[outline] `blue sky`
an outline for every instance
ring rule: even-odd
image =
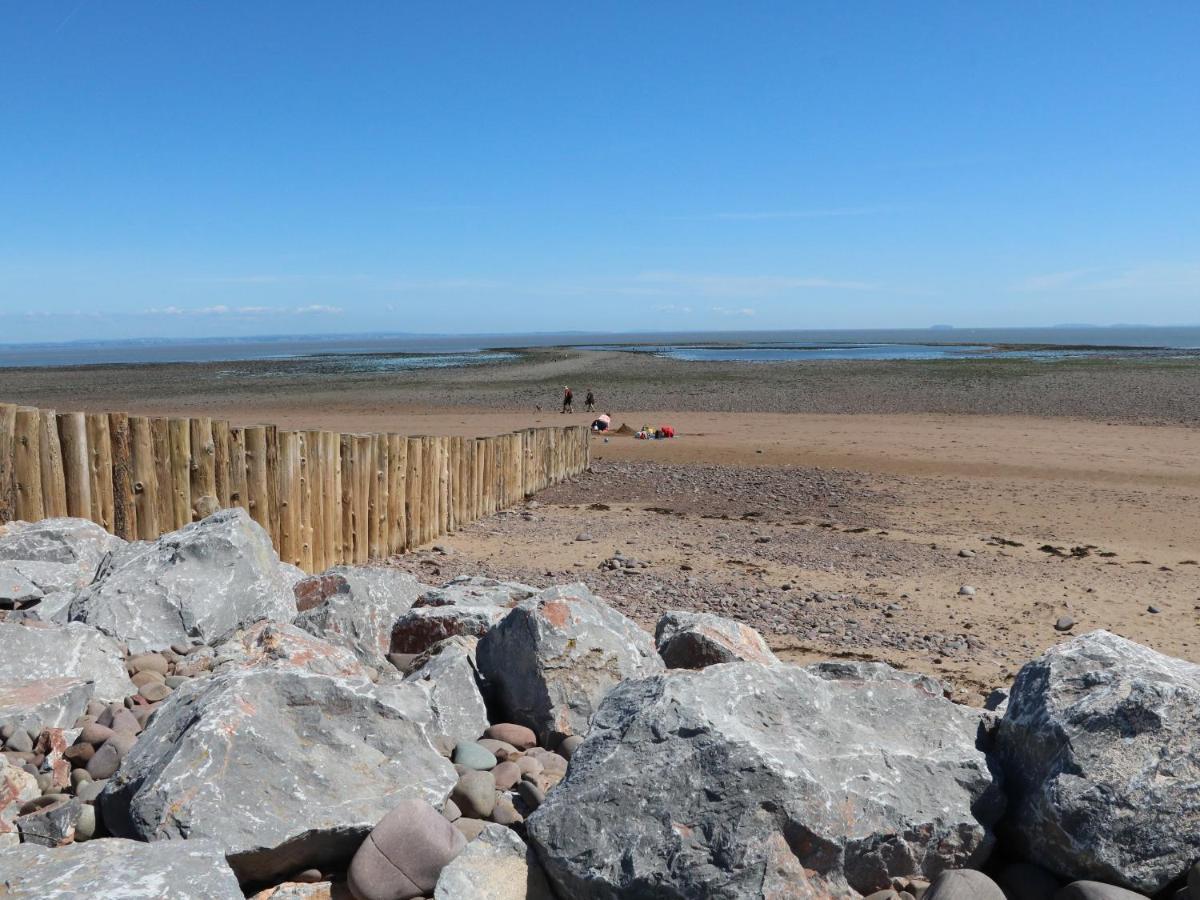
[[[1200,321],[1200,3],[661,3],[124,2],[0,2],[0,340],[370,331],[489,331],[874,327]]]

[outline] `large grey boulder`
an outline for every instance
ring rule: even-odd
[[[981,718],[977,711],[950,703],[926,685],[880,666],[865,678],[820,676],[799,667],[730,663],[695,671],[675,671],[621,684],[600,704],[588,736],[572,757],[567,775],[526,822],[529,836],[560,894],[576,898],[732,898],[848,896],[851,890],[866,894],[888,887],[890,877],[918,875],[927,879],[945,869],[983,864],[994,842],[992,827],[1003,812],[1003,795],[979,741]]]
[[[238,631],[214,648],[211,670],[217,672],[232,668],[243,668],[267,666],[287,666],[313,673],[352,681],[370,682],[370,674],[361,661],[348,649],[321,639],[293,625],[268,621],[260,621]]]
[[[533,728],[542,744],[551,744],[559,737],[587,733],[590,718],[605,695],[623,680],[645,676],[664,669],[650,635],[589,591],[585,585],[577,584],[551,588],[517,604],[505,619],[481,639],[476,653],[481,673],[493,687],[506,720]]]
[[[125,547],[125,541],[107,532],[100,526],[87,520],[75,518],[51,518],[32,522],[18,521],[0,525],[0,561],[16,561],[59,564],[73,567],[84,577],[90,579],[105,554]]]
[[[1055,646],[1019,671],[997,736],[1008,781],[1011,838],[1027,857],[1069,880],[1096,880],[1152,895],[1185,872],[1200,855],[1200,666],[1164,655],[1106,631],[1095,631]]]
[[[777,659],[757,630],[740,622],[713,614],[684,611],[668,611],[661,616],[656,626],[655,641],[659,652],[668,667],[695,669],[726,662],[745,661],[768,665],[778,663]]]
[[[0,723],[12,724],[31,729],[40,729],[44,727],[69,728],[84,712],[94,693],[94,683],[74,677],[57,677],[31,681],[26,680],[0,681]]]
[[[513,830],[490,822],[441,872],[433,896],[434,900],[549,900],[554,899],[536,856]]]
[[[361,567],[339,566],[319,575],[304,578],[294,586],[299,612],[294,623],[301,628],[326,640],[346,646],[368,664],[378,668],[386,666],[393,626],[427,588],[407,573],[383,566]]]
[[[538,589],[519,583],[498,581],[490,578],[461,576],[440,587],[428,590],[416,599],[412,607],[395,622],[391,637],[391,652],[406,654],[421,654],[438,642],[454,636],[481,637],[505,618],[517,603],[536,594]]]
[[[149,543],[135,543],[115,555],[97,582],[84,589],[70,605],[70,619],[89,624],[127,643],[132,653],[156,650],[197,639],[209,644],[250,623],[264,619],[289,622],[295,617],[295,598],[266,532],[240,507],[221,511]]]
[[[118,700],[138,692],[126,673],[124,653],[113,639],[93,628],[79,623],[72,623],[62,626],[29,621],[18,624],[0,623],[0,682],[35,681],[51,678],[67,677],[94,682],[94,697],[103,700]]]
[[[478,685],[479,676],[476,659],[476,640],[472,638],[454,637],[438,643],[415,660],[405,682],[415,685],[427,694],[434,719],[432,731],[452,737],[456,743],[477,740],[489,726],[486,706]]]
[[[243,882],[266,882],[293,871],[345,864],[377,821],[402,799],[415,798],[440,806],[457,779],[452,765],[432,747],[424,728],[431,718],[423,693],[403,685],[383,687],[308,672],[288,662],[275,665],[235,666],[179,688],[158,710],[98,800],[105,823],[115,835],[151,841],[203,838],[218,841]]]
[[[108,838],[73,844],[52,850],[29,844],[0,850],[0,882],[5,900],[78,900],[82,898],[129,898],[133,900],[241,900],[244,895],[219,846],[206,841],[194,840],[150,844],[126,840]]]

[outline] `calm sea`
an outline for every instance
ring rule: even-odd
[[[1125,355],[1159,351],[1200,351],[1200,327],[1061,327],[1053,328],[976,329],[954,328],[873,330],[612,333],[529,333],[525,334],[292,336],[238,339],[117,341],[28,344],[0,344],[0,367],[24,367],[313,358],[315,365],[330,357],[356,356],[353,368],[376,370],[472,365],[507,358],[503,348],[569,346],[646,351],[684,359],[779,361],[805,359],[924,359],[1014,355],[1050,359],[1083,354]]]

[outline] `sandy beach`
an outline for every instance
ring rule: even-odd
[[[713,609],[760,627],[783,656],[800,660],[839,655],[880,660],[945,677],[969,703],[1009,680],[1022,661],[1068,635],[1103,626],[1177,657],[1200,659],[1200,364],[1168,360],[1008,361],[771,364],[688,363],[629,353],[538,350],[519,363],[450,370],[393,373],[359,372],[344,359],[315,367],[304,361],[0,371],[0,398],[66,409],[118,409],[147,414],[208,413],[240,423],[271,422],[287,427],[477,435],[563,421],[555,405],[564,382],[581,394],[592,386],[616,423],[675,425],[681,436],[668,442],[594,438],[594,473],[544,492],[529,508],[479,522],[429,548],[393,561],[431,580],[480,571],[541,585],[583,579],[647,628],[668,608]]]

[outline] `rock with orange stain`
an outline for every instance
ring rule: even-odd
[[[365,663],[377,668],[386,667],[393,626],[412,606],[415,600],[429,588],[410,574],[385,566],[339,566],[319,575],[308,577],[297,583],[295,589],[299,613],[294,621],[297,626],[320,638],[346,647]]]
[[[532,728],[542,743],[551,745],[562,736],[587,733],[590,717],[606,694],[622,681],[654,674],[664,668],[650,635],[580,584],[550,588],[516,605],[506,618],[481,639],[476,653],[480,670],[495,692],[506,720]]]
[[[537,593],[537,589],[520,583],[498,581],[490,578],[462,576],[438,588],[430,589],[417,598],[412,608],[396,621],[391,636],[391,652],[404,654],[424,652],[440,641],[457,636],[480,638],[505,618],[517,603]]]
[[[6,757],[0,754],[0,849],[6,845],[19,843],[19,837],[14,822],[24,804],[39,797],[41,792],[36,778],[24,770],[9,763]]]
[[[82,715],[94,693],[94,684],[77,677],[49,677],[34,681],[0,680],[0,721],[26,728],[39,729],[43,727],[68,728]]]
[[[264,665],[226,665],[207,678],[182,685],[158,710],[98,800],[105,825],[116,835],[150,841],[209,839],[217,841],[244,882],[262,884],[309,867],[325,871],[345,863],[374,824],[402,799],[417,798],[440,806],[457,780],[452,764],[435,750],[426,734],[432,718],[424,692],[396,681],[386,685],[334,677],[281,661]]]
[[[751,627],[740,622],[713,614],[684,611],[668,611],[661,616],[655,629],[655,641],[661,656],[669,668],[700,669],[710,665],[738,661],[753,662],[768,665],[778,664],[778,660],[759,633]]]
[[[527,833],[561,896],[595,898],[646,896],[737,898],[810,898],[866,895],[889,886],[893,876],[929,877],[945,869],[983,865],[994,843],[993,827],[1004,811],[1004,797],[991,760],[980,745],[982,713],[947,701],[936,684],[875,663],[870,669],[815,672],[795,666],[733,662],[695,671],[677,670],[623,683],[607,696],[593,718],[591,731],[572,757],[566,776],[526,821]]]
[[[297,611],[291,580],[284,573],[268,535],[241,507],[223,510],[150,542],[137,542],[116,553],[96,581],[82,590],[70,604],[69,619],[87,623],[126,643],[133,654],[199,641],[211,644],[258,620],[291,622]]]
[[[94,683],[94,696],[101,700],[120,700],[137,692],[137,688],[127,676],[123,652],[116,641],[96,629],[80,623],[56,625],[33,620],[14,624],[0,622],[0,682],[16,680],[35,681],[47,678],[71,677]]]
[[[217,672],[229,667],[286,666],[345,679],[362,681],[369,680],[368,673],[361,661],[348,649],[323,640],[293,625],[261,620],[217,646],[212,668]]]

